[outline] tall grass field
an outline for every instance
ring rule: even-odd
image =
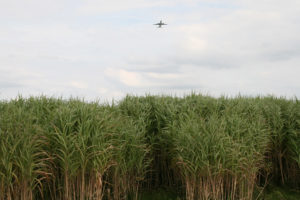
[[[66,100],[58,98],[38,97],[25,98],[19,97],[13,100],[0,100],[0,200],[135,200],[151,199],[150,195],[162,190],[173,193],[163,199],[186,200],[240,200],[267,199],[265,195],[271,187],[288,188],[296,192],[300,191],[300,102],[296,99],[269,97],[241,97],[230,98],[224,97],[216,98],[195,94],[191,94],[184,97],[160,96],[128,96],[117,103],[109,104],[72,99]]]

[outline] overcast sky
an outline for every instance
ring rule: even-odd
[[[294,0],[25,0],[0,0],[0,99],[14,98],[19,94],[26,97],[32,95],[61,96],[67,98],[71,96],[83,98],[87,100],[119,100],[127,94],[139,95],[152,94],[184,95],[192,91],[217,96],[221,95],[234,96],[239,94],[246,95],[270,95],[300,98],[300,0]],[[154,26],[160,19],[168,25],[160,29]]]

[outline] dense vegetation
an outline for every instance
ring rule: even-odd
[[[14,100],[0,102],[0,200],[62,199],[71,200],[101,199],[106,200],[140,199],[148,193],[158,190],[172,190],[178,198],[187,200],[214,199],[263,199],[269,185],[285,186],[296,191],[300,189],[300,102],[296,99],[268,97],[256,97],[216,98],[192,94],[186,97],[154,96],[138,97],[128,96],[116,104],[89,103],[76,99],[67,100],[43,97],[25,99],[20,97]]]

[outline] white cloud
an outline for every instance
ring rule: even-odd
[[[79,12],[85,14],[100,14],[112,12],[122,11],[127,10],[131,10],[145,8],[157,7],[166,6],[173,6],[177,4],[182,3],[189,4],[197,2],[197,0],[112,0],[108,1],[102,0],[85,0],[79,10]]]
[[[297,35],[300,31],[299,25],[298,27],[291,20],[287,20],[283,16],[284,14],[278,11],[256,11],[249,9],[239,10],[208,23],[204,22],[197,24],[182,25],[178,31],[182,33],[184,39],[181,42],[178,47],[181,51],[179,57],[186,62],[190,61],[196,63],[205,65],[214,63],[219,60],[221,60],[220,66],[242,66],[244,63],[255,62],[259,63],[266,59],[271,59],[275,56],[282,57],[286,54],[290,56],[295,56],[299,50],[300,41]]]
[[[70,3],[74,2],[73,1],[69,0],[28,0],[24,1],[20,0],[1,0],[0,3],[0,17],[4,17],[6,20],[9,19],[22,19],[20,20],[29,19],[36,20],[36,18],[41,18],[49,16],[56,14],[58,14],[63,11],[66,7],[66,6],[70,6]]]
[[[166,1],[162,1],[154,0],[150,1],[144,0],[121,0],[123,1],[117,0],[113,0],[107,1],[101,0],[103,1],[95,0],[88,0],[83,3],[83,5],[79,8],[79,12],[83,14],[101,14],[105,13],[121,11],[126,10],[130,10],[142,8],[155,6],[159,5],[163,5],[167,2]]]
[[[76,88],[80,89],[84,89],[88,88],[88,84],[84,82],[80,81],[71,81],[69,85]]]
[[[138,87],[141,86],[142,82],[142,78],[140,74],[136,72],[131,72],[121,69],[120,69],[109,68],[105,70],[105,74],[114,79],[119,81],[124,84],[128,86]]]
[[[300,96],[299,81],[297,76],[300,60],[300,25],[300,0],[282,0],[246,0],[242,1],[226,0],[146,0],[78,1],[52,0],[40,1],[36,0],[22,1],[15,0],[7,1],[0,1],[0,94],[15,96],[19,92],[26,94],[37,94],[42,93],[85,96],[89,98],[95,98],[99,95],[105,98],[119,97],[129,93],[162,92],[181,93],[192,89],[217,94],[235,94],[239,92],[249,94],[267,93],[295,95]],[[169,25],[162,29],[155,28],[152,24],[161,17]]]
[[[158,73],[148,72],[150,73],[146,73],[149,78],[151,78],[161,80],[176,79],[179,77],[179,74],[165,73],[161,74],[163,73]]]

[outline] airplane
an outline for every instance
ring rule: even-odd
[[[163,23],[161,19],[160,22],[152,25],[158,25],[158,28],[162,28],[163,25],[168,25],[164,23]]]

